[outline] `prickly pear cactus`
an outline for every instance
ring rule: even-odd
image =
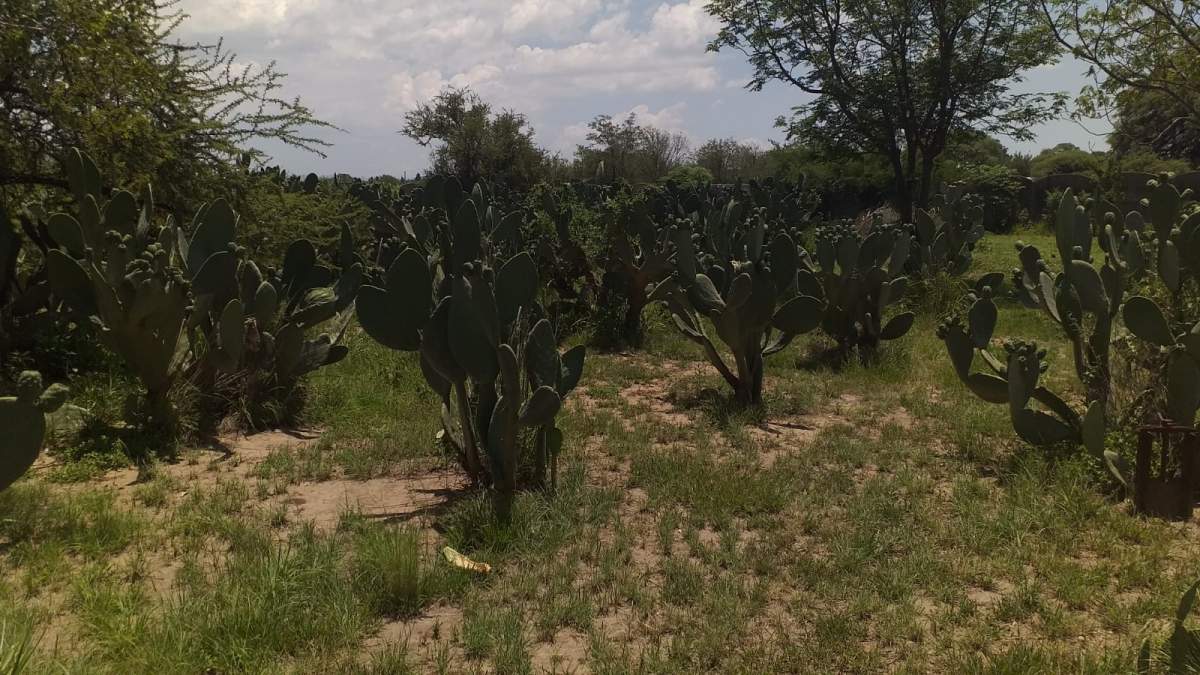
[[[585,353],[581,346],[560,355],[553,331],[537,301],[538,269],[528,252],[506,257],[507,227],[479,187],[465,200],[456,182],[440,181],[427,184],[419,200],[434,205],[420,211],[421,225],[407,230],[399,251],[379,279],[360,287],[355,305],[362,329],[379,343],[394,350],[418,352],[423,375],[441,400],[444,434],[459,453],[463,467],[474,481],[494,488],[502,517],[506,515],[514,493],[520,488],[521,430],[529,430],[535,435],[536,483],[542,483],[548,467],[553,481],[562,436],[553,422],[565,398],[581,377]]]
[[[946,273],[951,276],[961,276],[970,268],[974,246],[985,234],[983,209],[969,196],[955,189],[932,199],[931,210],[917,209],[914,220],[912,243],[914,249],[911,264],[924,278]]]
[[[573,237],[570,227],[575,215],[574,209],[565,201],[566,192],[547,187],[542,191],[541,210],[553,225],[554,235],[542,235],[537,239],[535,247],[537,265],[544,278],[542,283],[554,291],[554,300],[546,307],[556,319],[556,323],[575,320],[580,316],[587,316],[595,304],[598,285],[593,265],[582,245]]]
[[[1115,476],[1123,479],[1117,456],[1105,448],[1110,352],[1114,322],[1123,303],[1128,278],[1143,273],[1146,259],[1141,236],[1144,232],[1141,218],[1135,211],[1122,221],[1108,211],[1093,223],[1096,207],[1089,210],[1067,189],[1059,203],[1055,223],[1055,239],[1064,270],[1055,274],[1036,247],[1017,243],[1020,266],[1011,272],[1016,298],[1027,307],[1039,309],[1060,327],[1072,346],[1075,373],[1085,388],[1086,404],[1080,412],[1038,382],[1046,369],[1046,352],[1033,344],[1016,341],[1005,343],[1006,356],[1000,359],[990,351],[999,312],[992,298],[1003,278],[994,274],[978,282],[965,319],[957,316],[939,326],[938,337],[943,340],[959,378],[979,397],[991,403],[1008,404],[1015,433],[1029,444],[1047,445],[1066,441],[1084,445],[1093,455],[1104,458]],[[1093,257],[1092,241],[1099,240],[1105,259],[1101,265]],[[972,362],[977,354],[992,373],[973,371]],[[1135,298],[1130,300],[1136,308],[1143,307]]]
[[[1135,336],[1160,352],[1158,380],[1166,384],[1160,405],[1160,413],[1173,424],[1194,427],[1197,412],[1200,407],[1200,319],[1186,299],[1189,291],[1200,290],[1200,211],[1184,217],[1181,208],[1192,196],[1190,190],[1181,192],[1164,177],[1149,183],[1147,203],[1153,226],[1148,234],[1149,246],[1153,247],[1156,273],[1152,280],[1158,283],[1155,295],[1168,303],[1165,308],[1152,298],[1140,295],[1129,298],[1121,309],[1125,326]]]
[[[611,341],[630,346],[640,346],[643,338],[642,316],[649,299],[648,295],[650,288],[664,280],[673,270],[671,259],[673,251],[668,227],[658,227],[648,204],[638,203],[630,208],[607,214],[605,254],[603,258],[605,270],[602,280],[602,305],[608,307],[619,298],[625,302],[624,314],[621,325],[615,330],[609,329],[608,333],[618,339]]]
[[[34,371],[25,371],[19,375],[17,383],[17,396],[0,397],[0,428],[4,429],[5,439],[0,457],[0,490],[4,490],[19,478],[31,467],[41,450],[46,432],[45,415],[56,411],[64,404],[69,392],[65,386],[59,384],[43,387],[41,375]]]
[[[102,205],[98,170],[90,159],[73,149],[66,166],[78,211],[78,218],[62,213],[52,215],[45,225],[57,246],[46,254],[48,277],[55,294],[78,314],[91,320],[97,327],[101,341],[130,367],[146,389],[150,415],[155,425],[169,432],[175,428],[175,412],[168,399],[169,390],[181,368],[186,350],[182,345],[183,327],[191,306],[190,283],[178,268],[171,265],[167,233],[171,230],[153,225],[153,199],[149,189],[143,193],[140,206],[133,194],[118,190]]]
[[[1002,358],[992,352],[992,339],[997,322],[998,310],[992,298],[994,290],[989,286],[984,286],[971,296],[972,303],[965,322],[958,316],[943,323],[938,329],[938,337],[944,341],[959,379],[974,393],[987,402],[1008,405],[1012,424],[1017,435],[1030,444],[1047,445],[1067,441],[1084,444],[1098,457],[1104,454],[1104,408],[1100,401],[1092,401],[1083,415],[1039,382],[1048,368],[1046,351],[1033,342],[1013,341],[1004,343]],[[977,355],[988,370],[979,371],[972,368]]]
[[[338,258],[341,273],[320,261],[315,245],[305,239],[295,241],[287,248],[280,272],[266,274],[247,256],[244,248],[235,244],[237,216],[223,199],[201,208],[194,221],[190,241],[177,229],[173,237],[177,256],[192,279],[196,305],[189,327],[194,336],[198,333],[204,340],[193,339],[193,343],[204,343],[206,360],[217,370],[232,372],[248,369],[276,375],[278,385],[289,387],[299,378],[320,367],[340,361],[349,352],[341,342],[350,318],[349,310],[362,279],[363,267],[347,225],[342,227]],[[307,331],[328,323],[333,329],[310,339]]]
[[[836,340],[843,358],[848,358],[856,349],[863,360],[870,361],[875,357],[881,342],[899,339],[911,329],[916,316],[910,312],[902,312],[887,319],[888,309],[904,298],[908,285],[907,277],[903,275],[911,250],[912,239],[907,232],[876,223],[866,235],[850,224],[834,225],[817,228],[816,257],[801,274],[802,287],[820,288],[827,305],[821,324],[822,330]]]
[[[648,299],[664,303],[683,335],[703,347],[706,357],[735,391],[736,400],[745,405],[761,404],[765,357],[783,350],[796,336],[813,330],[820,324],[826,302],[806,292],[816,292],[798,282],[805,254],[783,228],[774,228],[768,240],[769,227],[761,212],[744,219],[744,206],[731,200],[717,213],[696,212],[691,219],[678,219],[669,232],[675,249],[673,274],[655,286]],[[731,349],[735,361],[733,369],[725,362],[705,329],[702,317],[710,319],[719,339]]]
[[[1123,299],[1128,275],[1140,275],[1145,263],[1141,235],[1141,218],[1132,212],[1123,223],[1112,214],[1106,214],[1102,232],[1098,238],[1087,208],[1076,200],[1070,188],[1063,195],[1057,210],[1055,222],[1055,238],[1063,270],[1055,274],[1036,247],[1018,242],[1017,247],[1020,267],[1013,270],[1012,279],[1017,298],[1027,307],[1040,309],[1058,325],[1071,343],[1077,376],[1085,384],[1089,401],[1107,402],[1110,374],[1110,348],[1114,323]],[[1101,265],[1093,257],[1092,241],[1099,238],[1106,259]]]

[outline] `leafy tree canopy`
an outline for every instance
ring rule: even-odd
[[[724,24],[711,49],[733,48],[745,53],[755,71],[748,87],[759,90],[769,81],[783,81],[814,97],[810,102],[795,108],[793,118],[779,120],[793,138],[812,144],[829,143],[849,151],[874,152],[886,157],[892,170],[895,196],[903,215],[910,216],[913,204],[925,205],[931,192],[935,162],[956,130],[974,129],[1028,140],[1033,124],[1055,117],[1064,105],[1062,95],[1014,93],[1009,87],[1028,69],[1053,61],[1058,50],[1036,6],[1025,0],[869,0],[847,3],[836,0],[711,0],[707,9]]]
[[[243,66],[220,44],[184,44],[171,36],[187,17],[175,10],[176,0],[5,0],[0,5],[0,186],[23,193],[40,186],[65,187],[60,163],[70,146],[83,149],[98,162],[101,175],[115,187],[151,182],[159,192],[158,201],[182,210],[213,195],[222,182],[245,174],[244,167],[266,158],[256,144],[268,139],[320,153],[326,143],[309,134],[314,127],[329,127],[297,99],[284,98],[281,91],[285,75],[272,64]]]
[[[1082,90],[1077,100],[1077,115],[1094,118],[1116,113],[1134,124],[1152,122],[1153,126],[1138,135],[1154,135],[1148,146],[1162,148],[1160,136],[1175,136],[1183,125],[1190,126],[1192,135],[1200,125],[1200,0],[1042,0],[1042,7],[1057,40],[1077,58],[1087,63],[1093,82]],[[1148,105],[1158,109],[1147,117]],[[1130,92],[1139,92],[1149,97],[1144,98]]]
[[[621,179],[632,182],[654,181],[666,175],[674,168],[688,161],[691,156],[689,139],[685,134],[639,124],[635,113],[631,112],[619,121],[610,115],[598,115],[588,125],[587,144],[579,146],[576,151],[577,173],[584,177],[598,176],[611,180]]]
[[[533,131],[524,115],[508,110],[494,112],[491,106],[468,88],[446,88],[431,101],[423,103],[405,115],[405,124],[400,132],[425,146],[434,145],[431,160],[435,172],[454,175],[468,185],[484,177],[516,189],[529,188],[543,176],[546,155],[533,141]]]
[[[1033,158],[1031,168],[1033,177],[1043,177],[1049,175],[1073,173],[1078,173],[1090,175],[1094,177],[1098,176],[1103,167],[1102,154],[1093,153],[1083,150],[1071,143],[1061,143],[1053,147],[1045,149]]]

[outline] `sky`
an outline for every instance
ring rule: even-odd
[[[635,113],[641,123],[688,134],[694,148],[708,138],[732,138],[765,146],[784,137],[773,121],[806,98],[795,88],[775,83],[756,93],[744,88],[752,70],[738,51],[707,52],[705,48],[719,26],[704,10],[706,0],[182,0],[178,7],[189,16],[175,35],[186,41],[212,42],[221,36],[243,65],[273,62],[288,75],[281,96],[299,96],[317,115],[341,128],[317,134],[333,144],[325,158],[285,147],[263,146],[282,167],[293,172],[412,175],[427,166],[429,151],[398,133],[405,113],[448,86],[469,86],[494,106],[524,112],[535,130],[537,143],[568,158],[585,136],[587,122],[599,114]],[[1036,142],[1005,144],[1025,153],[1066,141],[1094,150],[1106,147],[1104,123],[1061,120],[1035,128]],[[1084,67],[1074,61],[1032,70],[1015,90],[1076,92],[1085,82]]]

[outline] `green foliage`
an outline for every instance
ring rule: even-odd
[[[1184,217],[1183,204],[1192,197],[1190,191],[1181,192],[1163,177],[1150,183],[1149,207],[1152,228],[1147,237],[1156,248],[1155,269],[1167,305],[1165,309],[1152,298],[1140,294],[1129,298],[1122,308],[1124,323],[1131,333],[1154,349],[1165,352],[1165,358],[1158,359],[1157,380],[1166,384],[1158,402],[1159,412],[1172,423],[1193,428],[1200,403],[1200,319],[1193,305],[1186,301],[1188,294],[1200,289],[1200,213]]]
[[[644,309],[649,300],[649,287],[664,280],[671,271],[670,257],[672,252],[667,228],[659,227],[651,211],[661,208],[643,200],[612,205],[608,214],[606,251],[603,257],[604,268],[595,341],[605,348],[639,347],[644,337],[642,320]]]
[[[850,217],[882,203],[893,190],[893,180],[886,159],[876,154],[862,153],[835,153],[797,144],[774,148],[766,154],[771,174],[781,180],[795,184],[803,184],[817,196],[821,211],[831,217]]]
[[[651,126],[638,124],[636,114],[631,112],[623,120],[615,120],[609,115],[598,115],[588,124],[587,145],[577,146],[575,161],[578,177],[612,182],[623,181],[631,183],[649,182],[661,179],[673,168],[688,160],[689,141],[685,134],[665,131]]]
[[[818,229],[815,257],[800,274],[801,288],[819,290],[827,303],[820,321],[821,330],[837,341],[840,354],[844,359],[856,350],[864,361],[875,360],[880,342],[902,338],[912,327],[916,316],[910,312],[903,312],[885,320],[887,309],[904,298],[909,283],[903,273],[913,248],[913,239],[909,233],[878,223],[862,229],[846,223],[834,223]]]
[[[587,321],[595,303],[598,284],[593,262],[600,249],[599,239],[602,232],[593,212],[579,193],[578,185],[565,185],[558,188],[543,184],[529,195],[531,199],[540,196],[536,210],[539,220],[534,223],[529,236],[542,282],[552,293],[552,298],[545,301],[545,306],[554,325],[565,331]]]
[[[694,188],[708,184],[714,181],[714,175],[706,168],[698,164],[686,164],[673,167],[661,180],[665,182],[675,183],[684,186]]]
[[[1132,144],[1148,147],[1167,156],[1197,160],[1197,131],[1200,127],[1200,67],[1200,43],[1196,39],[1195,17],[1200,15],[1200,3],[1195,0],[1168,2],[1161,0],[1054,0],[1043,5],[1057,40],[1070,51],[1073,57],[1087,64],[1094,81],[1083,87],[1076,100],[1078,115],[1084,118],[1115,118],[1113,147],[1123,154]]]
[[[379,284],[364,285],[358,295],[357,314],[365,332],[389,349],[420,352],[423,375],[442,401],[444,440],[455,448],[471,480],[496,488],[501,516],[506,518],[514,493],[525,484],[520,478],[522,431],[534,435],[534,484],[554,483],[562,435],[554,423],[564,397],[574,388],[583,371],[584,347],[559,354],[553,329],[536,301],[538,270],[529,253],[512,253],[519,238],[516,219],[500,215],[479,183],[468,196],[455,179],[431,179],[414,199],[425,205],[397,236],[400,246]]]
[[[718,183],[726,183],[762,177],[766,171],[765,153],[759,148],[747,143],[743,143],[731,138],[709,140],[697,149],[693,158],[696,165],[711,174],[712,180]]]
[[[1029,308],[1039,308],[1059,326],[1072,346],[1076,376],[1085,385],[1086,411],[1082,414],[1038,382],[1046,367],[1046,353],[1033,344],[1016,341],[1005,344],[1007,358],[1000,360],[989,351],[997,319],[997,308],[991,298],[1001,279],[998,274],[983,278],[977,286],[965,323],[959,316],[939,326],[939,337],[944,341],[959,378],[979,397],[989,402],[1009,405],[1014,429],[1023,440],[1033,445],[1049,445],[1066,441],[1084,445],[1094,456],[1105,458],[1117,479],[1125,480],[1119,457],[1105,447],[1106,428],[1110,425],[1111,352],[1114,324],[1120,313],[1128,330],[1157,349],[1167,349],[1167,358],[1155,360],[1163,370],[1154,380],[1167,383],[1164,399],[1160,404],[1166,416],[1182,425],[1191,426],[1200,403],[1200,341],[1200,322],[1184,318],[1181,304],[1168,316],[1153,299],[1138,295],[1124,299],[1128,288],[1153,266],[1168,297],[1179,299],[1185,285],[1196,278],[1195,259],[1184,252],[1200,245],[1200,217],[1182,218],[1183,203],[1189,197],[1164,180],[1151,182],[1148,204],[1152,227],[1148,228],[1139,212],[1131,212],[1122,222],[1104,202],[1094,202],[1090,213],[1068,190],[1058,205],[1054,236],[1060,259],[1066,261],[1063,271],[1054,275],[1035,246],[1017,245],[1021,266],[1012,273],[1017,298]],[[1106,258],[1099,268],[1092,259],[1092,240],[1097,240]],[[980,355],[993,374],[971,371],[975,354]],[[1042,409],[1029,405],[1036,400]]]
[[[932,211],[917,209],[911,244],[915,247],[915,255],[911,255],[912,264],[923,278],[927,278],[943,274],[951,276],[961,276],[969,269],[975,244],[984,236],[983,222],[984,210],[974,197],[958,187],[934,198]]]
[[[806,294],[799,280],[805,255],[785,228],[776,223],[768,224],[761,211],[747,218],[743,204],[731,199],[719,211],[695,212],[690,219],[677,219],[667,233],[674,246],[673,274],[654,287],[648,300],[662,302],[671,313],[677,327],[689,339],[704,347],[706,357],[734,390],[736,400],[742,405],[761,405],[765,357],[783,350],[797,335],[809,332],[819,325],[824,301]],[[710,320],[717,335],[733,354],[736,372],[727,365],[705,329],[704,318]]]
[[[453,175],[468,185],[486,179],[517,189],[529,189],[542,177],[546,155],[533,143],[533,132],[524,116],[509,110],[494,113],[490,106],[469,89],[446,88],[429,102],[424,102],[406,114],[402,133],[423,145],[438,143],[431,156],[434,173]]]
[[[1021,200],[1022,194],[1026,187],[1027,179],[1012,168],[1000,165],[968,164],[959,166],[953,173],[953,185],[964,190],[977,200],[983,212],[983,225],[986,230],[994,232],[1008,232],[1018,223],[1024,205]]]
[[[236,201],[236,206],[241,217],[237,237],[238,242],[253,252],[259,264],[279,266],[288,247],[294,239],[308,239],[321,251],[336,250],[341,234],[342,224],[348,225],[356,235],[361,236],[368,228],[369,209],[348,193],[346,187],[330,179],[318,180],[314,174],[304,179],[275,170],[254,173],[248,178]]]
[[[0,108],[0,184],[17,186],[21,198],[33,197],[33,186],[67,188],[61,176],[74,146],[96,158],[109,186],[153,184],[160,187],[159,202],[178,212],[188,212],[201,202],[225,194],[244,177],[244,164],[265,158],[253,144],[269,140],[317,152],[327,144],[308,135],[311,128],[329,127],[297,99],[279,95],[285,76],[272,65],[246,67],[218,41],[184,42],[174,33],[186,19],[170,3],[138,0],[10,0],[0,7]]]
[[[1015,431],[1024,441],[1037,445],[1048,445],[1064,441],[1085,442],[1095,455],[1103,454],[1104,424],[1110,374],[1109,357],[1113,323],[1124,293],[1123,280],[1131,265],[1136,269],[1142,247],[1137,230],[1121,226],[1114,217],[1107,223],[1102,245],[1107,257],[1099,271],[1091,261],[1093,235],[1087,211],[1068,190],[1058,207],[1055,234],[1061,260],[1069,261],[1064,272],[1052,275],[1038,248],[1017,243],[1021,267],[1012,272],[1017,297],[1029,308],[1039,308],[1062,328],[1074,351],[1076,375],[1087,386],[1087,415],[1080,415],[1056,395],[1037,383],[1047,366],[1046,353],[1035,344],[1016,341],[1004,345],[1008,356],[1001,361],[989,351],[998,313],[992,298],[1004,279],[998,273],[979,280],[966,323],[956,317],[939,327],[939,337],[944,341],[959,377],[977,396],[991,403],[1008,403]],[[970,371],[976,352],[995,374]],[[1033,400],[1041,403],[1047,411],[1028,407]]]
[[[170,435],[177,431],[178,417],[168,396],[185,363],[184,326],[190,305],[190,283],[179,269],[171,265],[171,245],[167,229],[155,226],[153,199],[148,189],[143,195],[140,207],[134,195],[120,190],[102,204],[100,174],[94,162],[74,149],[66,165],[79,219],[63,213],[52,215],[45,224],[57,246],[47,253],[47,270],[52,289],[81,319],[95,324],[101,341],[130,367],[146,389],[147,412],[154,426]]]
[[[342,275],[320,262],[314,244],[301,238],[288,245],[278,272],[264,274],[256,263],[246,257],[246,250],[236,244],[238,217],[222,200],[201,209],[194,221],[190,241],[173,225],[167,239],[175,241],[175,254],[192,283],[194,305],[188,322],[189,340],[202,365],[192,375],[202,389],[217,387],[217,373],[234,374],[231,396],[238,399],[235,409],[249,428],[273,427],[293,417],[298,381],[320,367],[341,361],[349,351],[341,342],[351,316],[349,310],[363,275],[363,267],[347,225],[343,225],[338,257]],[[329,323],[331,330],[309,339],[308,331]]]
[[[1153,151],[1142,148],[1135,148],[1125,153],[1121,153],[1114,147],[1114,153],[1116,157],[1118,172],[1123,173],[1141,173],[1155,175],[1166,173],[1183,174],[1192,170],[1192,165],[1188,161],[1181,159],[1173,159],[1161,156]],[[1200,159],[1200,149],[1197,149],[1197,158]]]
[[[339,259],[346,271],[338,278],[332,269],[319,263],[314,246],[303,239],[291,244],[278,275],[264,274],[236,242],[238,216],[223,199],[202,207],[193,220],[190,239],[169,217],[165,226],[155,225],[153,199],[147,187],[139,204],[132,194],[118,190],[101,207],[99,170],[89,157],[75,151],[68,169],[80,219],[62,213],[50,216],[45,225],[56,246],[47,253],[48,276],[55,293],[84,321],[94,324],[104,345],[130,367],[145,389],[147,426],[173,437],[181,431],[171,391],[181,379],[211,395],[217,385],[217,372],[229,374],[222,385],[237,397],[251,427],[278,423],[287,416],[263,414],[264,400],[290,397],[298,380],[312,370],[344,358],[347,349],[336,344],[344,331],[362,272],[349,232],[344,227]],[[338,317],[333,333],[309,339],[305,331]],[[131,419],[142,413],[127,405]]]
[[[70,391],[59,383],[44,388],[41,375],[33,370],[21,373],[16,383],[16,396],[0,397],[0,426],[5,432],[4,451],[0,459],[0,491],[4,490],[20,477],[31,467],[41,450],[46,432],[45,415],[57,411],[64,403]]]
[[[1036,178],[1060,174],[1082,174],[1097,178],[1102,170],[1102,161],[1097,153],[1085,151],[1070,143],[1063,143],[1050,148],[1044,149],[1033,158],[1031,166],[1032,176]]]
[[[791,120],[779,119],[791,137],[817,146],[836,147],[846,152],[877,152],[889,160],[897,206],[904,220],[911,220],[913,206],[925,206],[932,191],[935,165],[956,132],[970,129],[1028,139],[1035,124],[1056,117],[1063,107],[1062,96],[1051,94],[1015,94],[1009,90],[1020,72],[1051,62],[1058,51],[1038,10],[1019,0],[974,0],[949,6],[914,6],[894,0],[876,0],[848,5],[828,0],[749,2],[745,0],[718,0],[707,7],[722,26],[710,49],[729,47],[747,55],[754,72],[748,86],[757,91],[776,79],[815,97],[794,109]],[[904,21],[880,23],[878,17],[904,16]],[[919,42],[926,48],[910,49]]]

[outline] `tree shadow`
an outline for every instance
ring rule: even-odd
[[[413,490],[414,495],[420,495],[431,500],[428,504],[410,509],[364,514],[364,518],[389,524],[402,524],[410,522],[414,519],[426,517],[433,520],[433,530],[442,531],[441,518],[460,502],[478,492],[479,488],[465,483],[461,487],[453,488],[434,488]]]
[[[843,372],[853,361],[852,355],[835,345],[813,345],[792,362],[797,369],[812,373],[825,372],[836,374]]]
[[[684,393],[668,392],[662,399],[679,411],[696,411],[706,420],[719,428],[725,429],[735,426],[742,426],[747,424],[760,425],[766,421],[766,407],[762,404],[748,404],[738,401],[732,391],[722,390],[712,387],[704,387],[694,392]]]

